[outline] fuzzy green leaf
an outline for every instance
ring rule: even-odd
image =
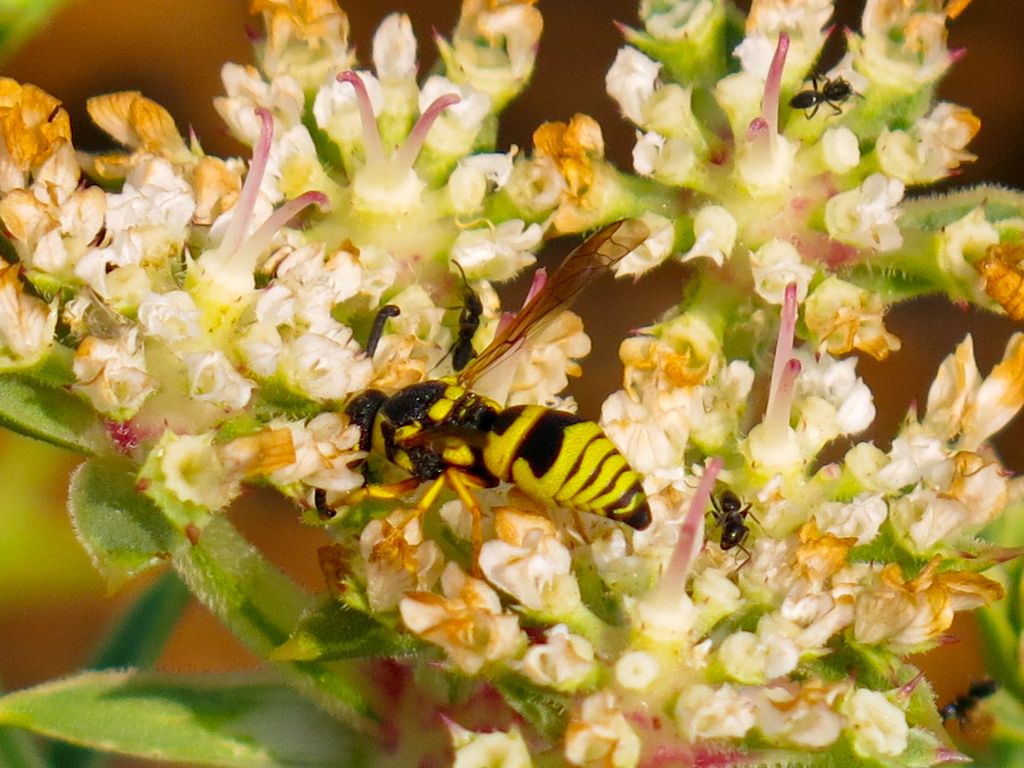
[[[96,413],[80,399],[64,389],[46,384],[26,375],[9,373],[0,375],[0,425],[25,435],[68,449],[88,455],[103,453],[110,449],[102,424]]]
[[[178,548],[174,557],[175,567],[198,599],[230,628],[234,635],[260,656],[266,657],[289,638],[303,616],[313,607],[313,597],[301,590],[236,531],[225,517],[214,517],[203,527],[196,540]],[[278,665],[290,681],[313,697],[325,708],[351,720],[376,717],[365,695],[373,686],[358,668],[337,662],[286,661]]]
[[[17,726],[47,736],[93,748],[150,759],[185,762],[189,764],[246,768],[274,768],[281,766],[340,768],[363,764],[363,750],[358,737],[290,689],[261,677],[223,676],[173,676],[119,671],[115,672],[86,672],[73,677],[0,697],[0,724]]]
[[[89,664],[90,669],[108,669],[145,666],[150,667],[157,659],[189,600],[189,593],[173,570],[168,570],[139,597],[110,633]],[[102,758],[99,753],[64,742],[57,742],[49,753],[51,763],[62,768],[84,768],[97,765]]]
[[[522,677],[510,674],[495,680],[494,685],[508,704],[542,734],[550,739],[557,740],[564,732],[567,723],[570,700],[567,696],[534,684]]]
[[[424,644],[411,635],[403,634],[336,600],[330,599],[304,616],[295,631],[287,641],[272,653],[272,658],[279,660],[320,660],[365,657],[395,657],[416,654],[424,649]]]
[[[84,463],[75,471],[70,484],[68,506],[77,535],[98,569],[105,575],[112,590],[144,571],[168,559],[178,542],[176,532],[158,508],[136,489],[136,480],[132,466],[127,462],[115,459],[93,459]]]
[[[0,766],[7,768],[47,768],[47,763],[32,736],[26,732],[10,728],[0,728]]]

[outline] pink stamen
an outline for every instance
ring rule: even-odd
[[[354,71],[347,71],[338,75],[337,81],[350,84],[355,91],[364,135],[364,144],[367,164],[373,164],[382,163],[385,158],[380,135],[369,94],[362,79]]]
[[[662,575],[653,597],[656,602],[668,601],[678,596],[685,588],[685,583],[696,552],[702,542],[701,529],[716,479],[723,466],[723,459],[714,456],[705,465],[704,471],[681,527],[675,548],[668,566]]]
[[[228,253],[235,251],[239,246],[250,222],[269,157],[273,135],[273,117],[268,109],[260,107],[255,110],[261,122],[261,128],[251,163],[232,217],[218,250]]]
[[[318,205],[322,210],[326,208],[328,201],[326,195],[318,191],[309,191],[286,202],[273,212],[260,226],[233,254],[232,260],[250,260],[254,263],[256,258],[266,249],[273,236],[303,209],[313,204]]]
[[[765,419],[768,420],[770,415],[774,412],[777,394],[784,367],[788,364],[792,354],[797,314],[797,285],[794,281],[786,286],[774,361],[768,402]]]
[[[802,367],[798,359],[791,358],[784,367],[775,389],[775,396],[771,410],[766,413],[764,422],[770,431],[779,435],[781,430],[788,428],[792,403],[796,380]]]
[[[449,107],[460,102],[460,97],[454,93],[447,93],[435,99],[419,117],[402,146],[396,152],[393,158],[393,162],[402,167],[411,167],[419,153],[432,126],[443,111]]]
[[[790,42],[788,34],[783,31],[779,36],[776,49],[766,78],[765,89],[762,104],[762,116],[769,128],[772,136],[778,132],[778,118],[781,83],[785,60],[787,55]]]

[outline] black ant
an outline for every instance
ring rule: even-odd
[[[453,262],[461,273],[463,282],[463,302],[459,314],[456,339],[449,350],[452,357],[452,366],[454,371],[461,371],[477,354],[472,345],[472,339],[480,325],[480,321],[483,311],[483,305],[477,293],[473,291],[462,267],[458,262]]]
[[[383,333],[385,324],[387,319],[396,317],[400,315],[400,308],[392,304],[388,304],[380,308],[375,317],[370,331],[365,349],[368,357],[372,359]]]
[[[822,104],[828,104],[836,115],[843,113],[840,105],[852,96],[857,95],[848,81],[841,77],[833,79],[822,77],[819,88],[819,77],[811,74],[810,79],[812,87],[798,92],[789,99],[789,106],[796,109],[803,109],[807,118],[813,118]]]
[[[750,512],[751,505],[743,503],[737,495],[731,490],[726,490],[718,497],[711,496],[712,514],[715,519],[715,526],[721,528],[721,534],[719,540],[719,546],[725,552],[737,546],[746,555],[746,559],[740,567],[750,560],[752,554],[742,545],[749,533],[749,527],[746,523],[746,519]]]
[[[998,682],[988,679],[971,683],[966,694],[958,696],[950,703],[940,708],[939,714],[944,722],[956,718],[963,730],[970,725],[970,719],[974,710],[980,701],[993,695],[999,688]]]

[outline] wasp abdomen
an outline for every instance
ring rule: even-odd
[[[535,405],[510,407],[499,414],[489,432],[483,455],[484,464],[497,478],[511,482],[532,497],[579,510],[611,517],[641,530],[650,523],[650,513],[638,476],[596,423],[571,414]]]

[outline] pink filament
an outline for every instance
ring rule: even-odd
[[[654,596],[655,601],[670,600],[681,593],[685,588],[685,584],[700,537],[700,530],[716,479],[723,466],[723,460],[717,456],[707,461],[701,479],[682,524],[674,551],[668,566],[662,575]]]
[[[355,91],[364,135],[364,146],[367,164],[376,164],[384,161],[384,154],[380,135],[369,94],[364,83],[357,73],[350,71],[346,71],[338,75],[338,81],[350,84]]]
[[[775,409],[775,402],[783,369],[787,364],[792,355],[797,313],[797,286],[795,282],[786,286],[779,331],[777,341],[765,420],[769,420]]]
[[[310,205],[315,204],[324,210],[328,201],[326,195],[317,191],[309,191],[286,202],[273,212],[260,226],[232,255],[232,261],[236,263],[245,262],[255,265],[257,257],[265,250],[274,234],[284,226],[302,210]]]
[[[218,250],[228,253],[235,251],[239,246],[251,219],[268,160],[273,136],[273,119],[270,111],[260,106],[255,111],[261,122],[261,128],[250,166],[232,217]]]
[[[778,133],[778,117],[781,82],[785,61],[791,39],[785,31],[780,33],[776,49],[766,77],[765,89],[762,104],[762,116],[770,131],[770,136]]]
[[[401,167],[411,167],[419,153],[432,126],[441,113],[450,106],[461,102],[460,97],[454,93],[447,93],[434,100],[420,116],[413,127],[404,143],[395,154],[393,161]]]

